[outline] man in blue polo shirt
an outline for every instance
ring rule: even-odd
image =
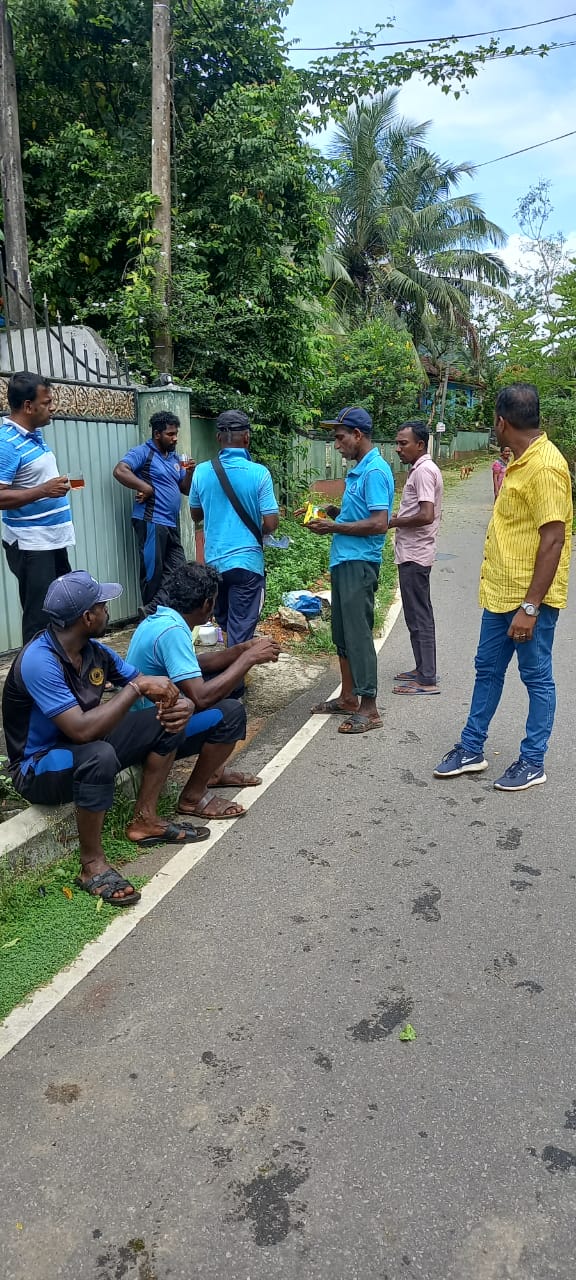
[[[51,421],[52,395],[49,381],[40,375],[26,372],[12,374],[7,392],[10,415],[0,428],[0,509],[2,513],[2,541],[10,570],[17,577],[22,611],[22,631],[24,645],[48,623],[43,608],[43,601],[50,583],[57,577],[70,571],[67,549],[75,543],[69,498],[70,485],[67,476],[59,476],[55,456],[43,440],[42,429]]]
[[[254,528],[247,526],[234,508],[224,490],[211,462],[202,463],[195,470],[190,495],[191,516],[196,523],[204,521],[206,563],[217,569],[221,577],[215,609],[215,617],[227,636],[227,644],[232,646],[245,642],[253,637],[264,600],[265,586],[262,534],[272,534],[278,528],[279,514],[271,476],[267,468],[252,461],[249,454],[250,438],[250,418],[240,410],[230,410],[220,414],[216,423],[220,462],[235,494]]]
[[[169,580],[166,592],[167,604],[159,607],[139,625],[130,643],[127,660],[146,675],[169,677],[190,705],[191,725],[196,734],[206,726],[219,726],[219,742],[229,744],[226,750],[221,745],[219,757],[215,752],[213,736],[203,747],[193,771],[180,796],[178,812],[206,820],[242,817],[246,811],[240,804],[213,794],[210,788],[257,786],[261,779],[225,765],[235,743],[246,738],[246,713],[240,701],[230,696],[253,666],[278,660],[279,646],[268,637],[249,641],[230,648],[196,656],[192,630],[212,616],[219,579],[218,573],[209,566],[192,563],[186,565]]]
[[[178,532],[181,495],[188,495],[195,464],[191,461],[182,464],[176,452],[179,424],[179,417],[168,411],[159,411],[150,417],[151,439],[129,450],[113,471],[114,477],[123,485],[137,493],[132,515],[132,522],[137,541],[140,559],[140,590],[145,611],[163,598],[163,591],[168,575],[187,561]]]
[[[384,543],[394,499],[394,481],[391,469],[372,442],[372,418],[363,408],[350,407],[342,410],[333,423],[336,448],[343,458],[357,464],[347,473],[341,511],[329,506],[328,515],[335,518],[313,520],[306,526],[312,533],[333,536],[330,559],[332,637],[338,653],[341,671],[342,687],[339,697],[317,705],[312,711],[346,716],[338,731],[347,734],[358,734],[383,727],[376,703],[377,687],[377,665],[373,639],[374,604]]]
[[[155,809],[174,760],[207,754],[209,768],[216,768],[229,756],[239,735],[235,730],[244,712],[239,703],[233,703],[236,721],[222,716],[217,723],[191,715],[190,705],[167,675],[143,673],[100,641],[109,623],[107,602],[123,593],[120,583],[98,583],[86,571],[75,571],[52,582],[43,604],[51,625],[23,648],[10,669],[3,691],[2,717],[13,785],[30,803],[53,805],[74,801],[79,840],[81,869],[77,887],[120,908],[135,904],[141,896],[129,881],[109,865],[102,841],[103,822],[113,801],[115,777],[125,768],[142,763],[142,778],[132,818],[126,830],[127,837],[145,849],[158,844],[185,844],[208,838],[209,830],[186,822],[159,819]],[[102,697],[109,683],[117,690],[109,700]],[[146,706],[134,714],[129,714],[144,698]]]

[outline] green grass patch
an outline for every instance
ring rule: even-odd
[[[48,866],[22,871],[5,868],[0,871],[0,1020],[38,988],[48,982],[75,959],[86,943],[97,938],[118,915],[120,909],[111,906],[77,888],[74,883],[80,869],[78,854],[74,852]],[[132,814],[133,803],[119,791],[105,822],[103,844],[112,865],[121,865],[139,858],[143,850],[125,838],[124,829]],[[174,797],[168,794],[160,800],[159,811],[164,816],[173,811]],[[147,877],[135,877],[133,882],[139,889],[146,881]]]
[[[394,547],[391,539],[387,537],[384,548],[383,557],[375,603],[375,614],[374,631],[377,636],[382,630],[388,610],[396,594],[398,578],[397,567],[394,560]]]
[[[282,603],[282,597],[285,592],[312,588],[318,580],[328,575],[331,538],[318,536],[307,530],[300,521],[290,517],[282,518],[279,532],[291,538],[293,544],[284,551],[271,549],[265,549],[265,557],[267,577],[266,590],[266,599],[262,616],[265,618],[277,612]]]

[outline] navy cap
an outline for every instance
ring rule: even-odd
[[[340,411],[335,420],[323,420],[323,425],[343,425],[348,429],[352,430],[357,429],[365,434],[371,434],[373,429],[372,419],[369,413],[364,409],[360,407],[347,407]]]
[[[233,410],[223,411],[218,417],[216,423],[216,428],[218,432],[240,432],[250,430],[251,423],[247,414],[240,410],[231,409]]]
[[[100,583],[86,571],[73,571],[58,578],[50,585],[42,607],[53,621],[62,625],[67,625],[80,618],[83,613],[99,603],[105,603],[120,596],[124,592],[120,583]]]

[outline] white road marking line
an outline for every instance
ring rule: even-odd
[[[135,907],[125,909],[126,914],[118,916],[98,939],[87,944],[73,963],[53,978],[50,983],[38,990],[29,1001],[15,1008],[0,1025],[0,1061],[104,959],[119,945],[156,906],[210,851],[233,824],[233,819],[210,831],[209,839],[197,845],[184,845],[145,886],[143,898]],[[330,719],[330,715],[314,715],[303,726],[261,771],[262,785],[256,788],[247,788],[239,793],[237,798],[246,809],[253,806]],[[382,635],[374,642],[377,653],[382,649],[401,611],[401,602],[398,594],[388,612]],[[336,696],[339,686],[331,696]]]

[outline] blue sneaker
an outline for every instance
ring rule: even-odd
[[[527,789],[532,786],[545,783],[547,779],[543,767],[532,764],[520,758],[510,766],[501,777],[494,782],[494,789],[506,791],[518,791]]]
[[[482,753],[470,753],[463,747],[461,743],[457,743],[443,758],[441,762],[433,772],[435,777],[441,778],[458,776],[467,773],[479,773],[487,768],[487,762],[484,758]]]

